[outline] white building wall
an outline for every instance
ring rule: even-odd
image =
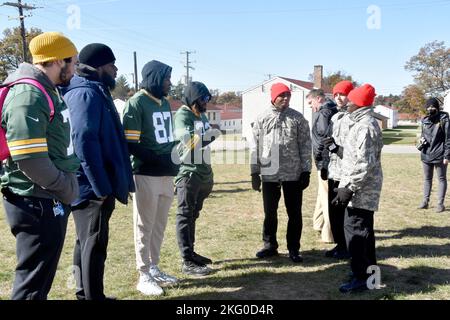
[[[226,131],[229,133],[241,133],[242,131],[242,119],[230,119],[228,120],[221,120],[220,130],[225,131]]]
[[[450,90],[447,90],[444,94],[444,98],[443,109],[445,112],[450,113]]]
[[[388,129],[392,129],[398,126],[398,112],[397,110],[393,110],[382,105],[379,105],[374,108],[374,110],[375,112],[380,114],[384,116],[389,118],[387,125]]]
[[[251,125],[256,119],[258,115],[271,106],[271,100],[270,89],[273,84],[279,82],[286,84],[292,90],[292,94],[290,103],[290,107],[302,113],[311,127],[312,117],[312,111],[310,107],[306,105],[305,98],[309,90],[295,85],[292,83],[283,79],[275,78],[245,92],[242,95],[243,110],[242,115],[242,135],[247,141],[251,141],[252,134]]]

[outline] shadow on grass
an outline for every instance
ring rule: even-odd
[[[236,193],[247,192],[251,190],[248,188],[236,188],[234,189],[214,189],[211,193],[211,194],[226,193]]]
[[[414,244],[416,245],[396,245],[385,247],[377,246],[377,258],[382,259],[392,258],[419,257],[444,257],[450,255],[450,247],[448,244],[438,245],[432,245],[428,244],[420,245]]]
[[[403,140],[403,138],[384,137],[383,138],[383,143],[384,145],[395,144],[393,143],[399,142]]]
[[[409,228],[398,230],[376,230],[376,238],[380,240],[387,239],[401,239],[405,237],[416,237],[433,238],[446,239],[450,239],[450,227],[423,226],[419,228]],[[394,235],[379,235],[382,234],[389,234],[394,232]]]
[[[224,182],[215,182],[214,185],[230,185],[241,184],[246,183],[251,184],[251,180],[243,180],[245,181],[240,181]]]
[[[225,278],[215,275],[202,279],[185,279],[179,285],[179,289],[201,289],[207,291],[196,294],[191,294],[173,299],[212,300],[234,299],[245,300],[322,300],[326,299],[389,300],[405,295],[432,293],[441,285],[447,285],[450,281],[450,270],[434,268],[425,266],[416,266],[404,269],[399,269],[391,265],[379,265],[381,270],[381,281],[384,287],[379,290],[370,290],[360,293],[342,294],[337,290],[341,284],[346,281],[348,270],[346,265],[340,264],[330,266],[325,269],[317,271],[300,270],[296,271],[275,273],[269,270],[261,270],[249,271],[242,274]]]

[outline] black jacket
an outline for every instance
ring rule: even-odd
[[[319,152],[320,148],[323,148],[322,144],[322,140],[326,137],[331,135],[329,128],[332,116],[338,111],[335,103],[331,100],[327,99],[325,103],[320,107],[319,111],[313,113],[312,130],[311,134],[312,140],[313,154],[314,158]],[[321,170],[322,168],[327,169],[329,161],[329,153],[327,149],[322,151],[322,160],[319,161],[315,160],[315,163],[318,170]]]
[[[82,65],[77,70],[78,74],[72,78],[69,86],[62,88],[63,93],[70,112],[72,138],[76,155],[81,161],[81,165],[77,174],[80,190],[80,196],[72,205],[77,205],[88,200],[92,200],[104,196],[112,195],[122,203],[126,204],[128,200],[128,193],[135,190],[126,140],[121,122],[109,91],[98,78],[96,71],[87,66]]]
[[[422,136],[427,141],[424,147],[421,151],[421,161],[428,163],[439,163],[446,159],[450,160],[450,123],[449,114],[441,111],[436,116],[428,116],[422,119]]]

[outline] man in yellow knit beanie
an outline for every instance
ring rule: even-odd
[[[64,241],[71,202],[77,198],[79,189],[75,173],[80,164],[73,151],[70,136],[69,112],[57,89],[56,85],[67,85],[74,74],[78,51],[72,42],[61,34],[56,32],[46,32],[32,39],[29,47],[33,58],[33,64],[22,63],[15,72],[8,76],[4,84],[10,87],[2,109],[2,126],[6,131],[6,138],[10,153],[5,166],[5,172],[1,178],[1,190],[4,198],[3,202],[12,234],[16,237],[17,268],[11,298],[23,300],[46,300],[54,278]],[[31,83],[15,83],[24,79],[31,79]]]

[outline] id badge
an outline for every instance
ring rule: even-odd
[[[59,215],[64,216],[64,209],[62,205],[59,201],[54,201],[53,212],[55,217]]]

